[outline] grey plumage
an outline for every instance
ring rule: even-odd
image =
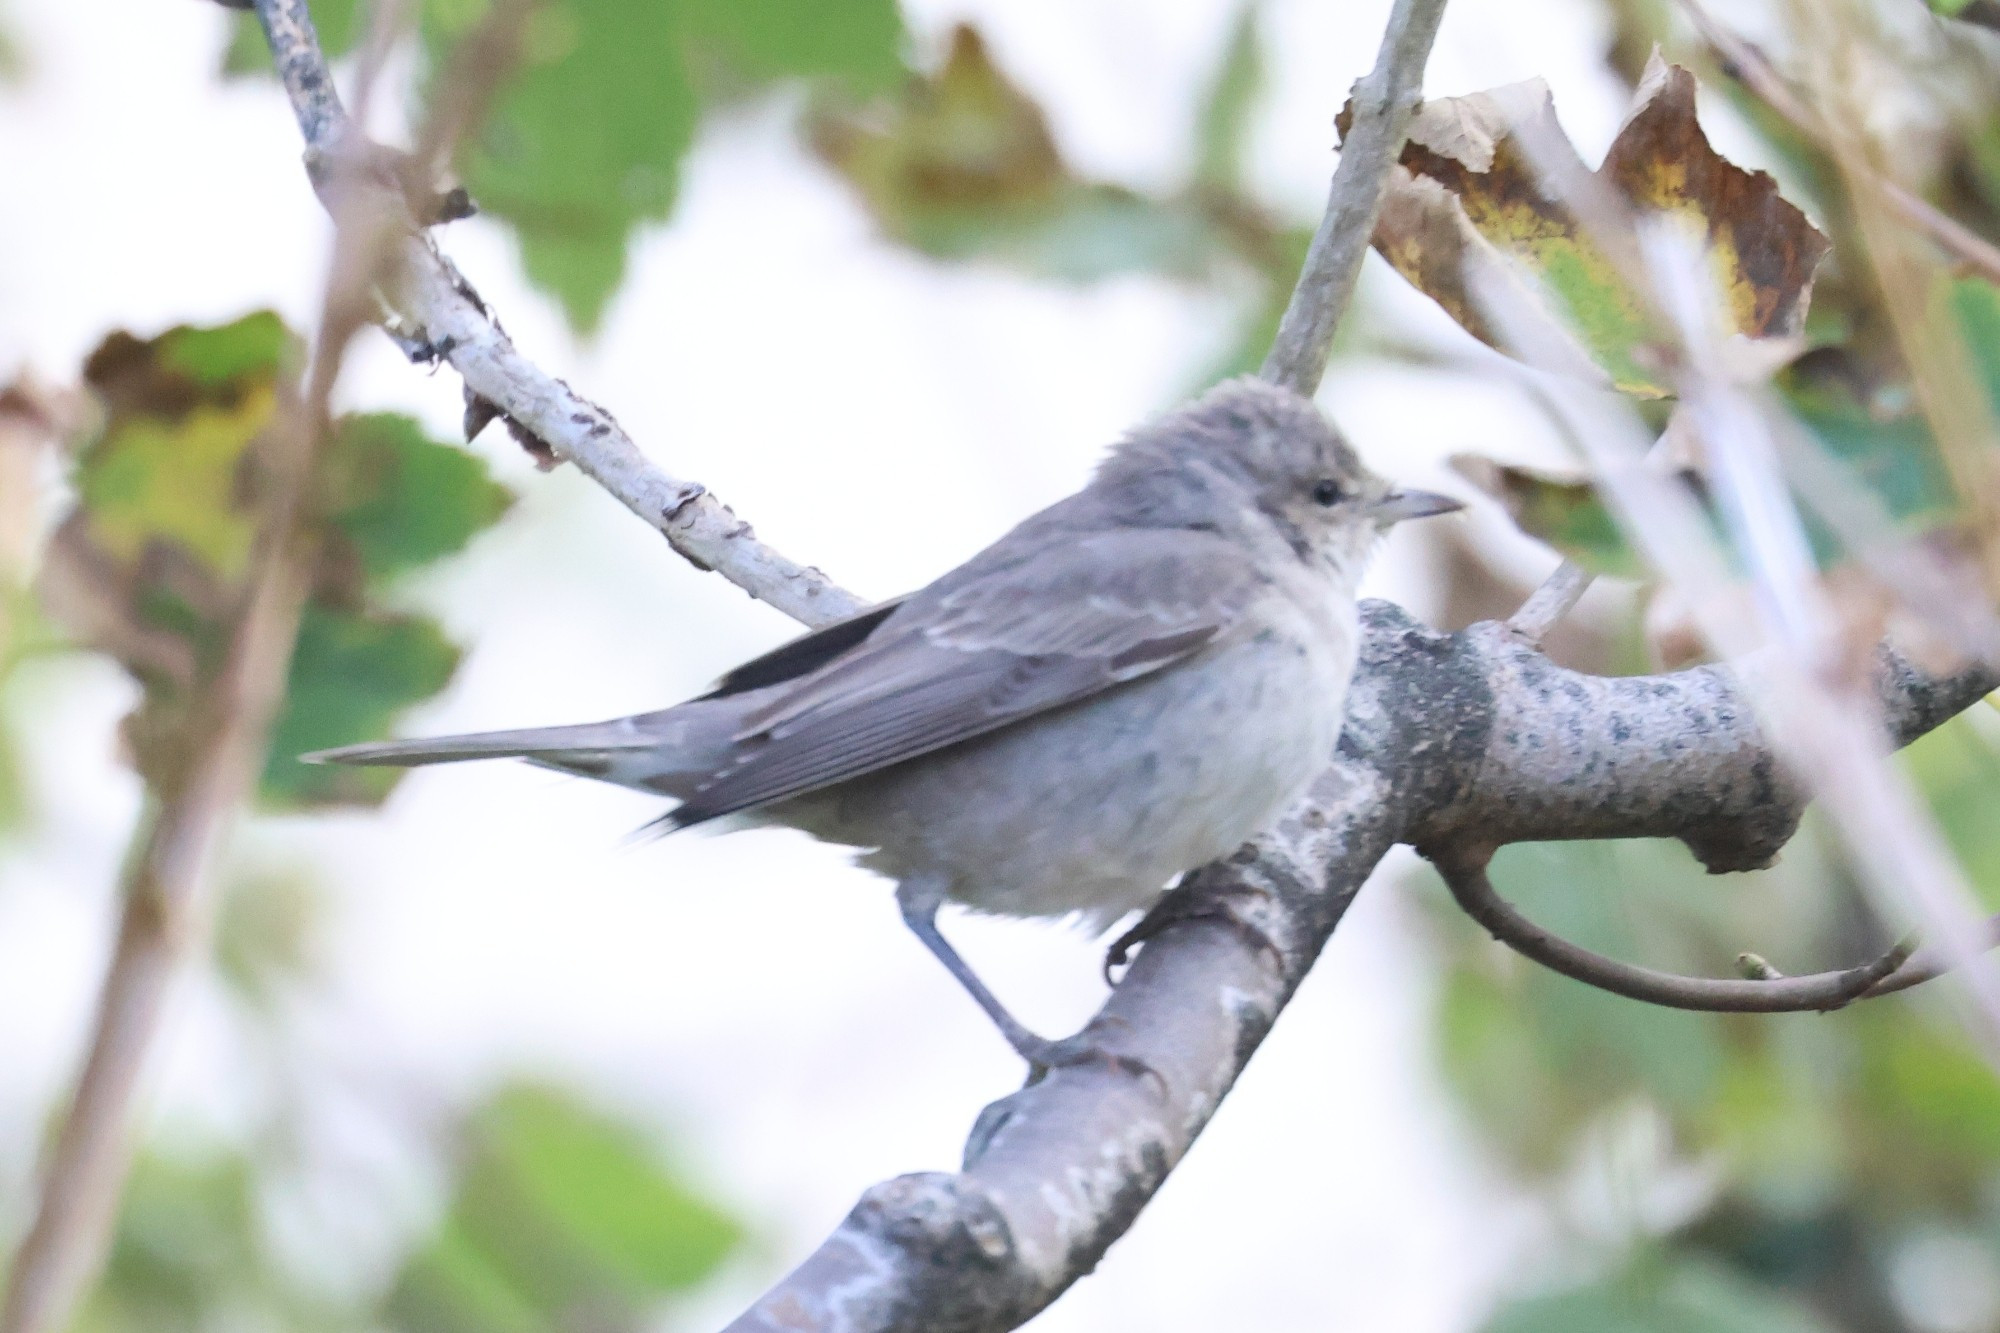
[[[1332,755],[1356,648],[1355,584],[1379,535],[1391,522],[1458,507],[1442,497],[1395,491],[1369,472],[1309,401],[1258,380],[1237,380],[1135,432],[1116,446],[1084,489],[1031,517],[976,556],[917,592],[799,638],[730,672],[710,694],[663,711],[600,723],[347,747],[306,758],[341,763],[418,764],[507,756],[658,793],[678,802],[662,822],[677,829],[731,814],[790,826],[861,849],[863,863],[896,879],[906,918],[1029,1059],[1048,1063],[1065,1053],[1017,1024],[938,936],[932,916],[943,899],[1019,916],[1079,913],[1102,924],[1153,900],[1176,874],[1231,851],[1281,814]]]

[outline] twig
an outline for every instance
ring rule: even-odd
[[[1874,960],[1851,969],[1796,976],[1780,975],[1755,955],[1743,955],[1755,980],[1698,978],[1638,966],[1600,955],[1541,927],[1517,911],[1494,891],[1483,859],[1427,852],[1458,904],[1500,943],[1560,974],[1611,993],[1664,1007],[1711,1012],[1782,1012],[1825,1011],[1904,990],[1944,974],[1952,964],[1943,954],[1915,955],[1914,940],[1903,940]],[[2000,940],[2000,916],[1986,926],[1987,948]]]
[[[1595,576],[1571,559],[1564,558],[1507,622],[1508,628],[1525,643],[1538,647],[1546,636],[1577,604],[1593,582]]]
[[[159,1023],[166,995],[201,934],[206,893],[217,850],[260,767],[266,736],[279,704],[309,581],[309,551],[299,541],[298,526],[314,455],[323,436],[295,406],[274,428],[275,477],[261,516],[253,580],[233,629],[225,662],[201,704],[189,767],[176,787],[160,796],[136,837],[119,895],[124,905],[117,943],[106,974],[84,1063],[44,1172],[36,1215],[15,1256],[0,1317],[0,1333],[38,1333],[61,1326],[77,1293],[101,1260],[117,1196],[128,1166],[133,1095]]]
[[[1261,376],[1309,397],[1315,394],[1326,367],[1337,326],[1348,304],[1372,236],[1390,172],[1400,156],[1411,117],[1420,100],[1423,70],[1444,10],[1444,0],[1395,0],[1374,68],[1353,89],[1353,116],[1330,187],[1327,209],[1310,244],[1301,274],[1284,312],[1274,343],[1261,368]]]
[[[1699,0],[1676,0],[1705,43],[1719,56],[1726,72],[1733,73],[1748,90],[1801,133],[1817,143],[1827,140],[1827,128],[1818,114],[1799,98],[1758,47],[1719,24]],[[2000,249],[1895,180],[1870,172],[1868,181],[1892,210],[1972,272],[2000,284]]]
[[[582,397],[521,355],[475,291],[413,221],[399,249],[405,275],[392,296],[405,323],[395,331],[402,346],[416,358],[443,359],[463,377],[471,402],[497,408],[559,457],[572,463],[665,537],[681,555],[808,625],[823,625],[862,608],[864,601],[840,588],[817,570],[794,562],[757,540],[751,528],[701,486],[673,478],[651,462],[605,410]],[[362,161],[382,151],[361,141],[341,107],[303,0],[257,0],[256,9],[307,146],[308,169],[320,180],[327,164],[344,156]]]

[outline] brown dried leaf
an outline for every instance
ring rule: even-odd
[[[1478,307],[1472,274],[1479,269],[1506,275],[1523,300],[1543,300],[1555,325],[1567,331],[1618,388],[1643,396],[1665,396],[1649,316],[1581,217],[1581,206],[1556,186],[1572,172],[1587,175],[1632,215],[1664,213],[1683,220],[1700,240],[1716,279],[1719,302],[1736,333],[1752,339],[1791,339],[1801,330],[1814,273],[1829,244],[1765,173],[1744,171],[1713,151],[1695,115],[1696,82],[1689,72],[1654,55],[1630,115],[1597,172],[1588,174],[1555,120],[1552,98],[1540,80],[1427,103],[1417,112],[1373,237],[1378,252],[1473,334],[1496,347],[1502,343]],[[1538,164],[1530,148],[1556,158]]]

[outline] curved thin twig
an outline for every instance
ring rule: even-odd
[[[1662,971],[1612,959],[1578,945],[1533,922],[1500,897],[1489,880],[1486,857],[1426,851],[1458,904],[1500,943],[1564,976],[1621,996],[1670,1008],[1714,1012],[1783,1012],[1828,1011],[1856,1001],[1897,993],[1946,973],[1952,964],[1941,952],[1917,953],[1915,938],[1906,938],[1873,960],[1853,968],[1797,976],[1778,974],[1753,955],[1744,955],[1756,966],[1757,976],[1749,979],[1700,978]],[[1987,923],[1988,947],[2000,942],[2000,916]]]

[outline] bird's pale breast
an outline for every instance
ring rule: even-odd
[[[1173,668],[974,741],[770,810],[768,816],[829,840],[863,846],[862,863],[898,880],[926,874],[946,879],[950,897],[977,909],[1006,915],[1055,916],[1078,913],[1102,925],[1151,902],[1175,875],[1231,852],[1274,821],[1329,762],[1339,733],[1356,638],[1351,608],[1312,607],[1309,615],[1291,598],[1273,596],[1240,634]]]

